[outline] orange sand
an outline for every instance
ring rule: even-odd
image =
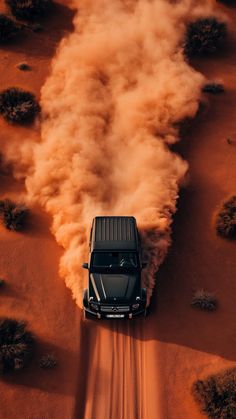
[[[214,97],[210,95],[207,105],[177,149],[190,163],[190,181],[179,202],[179,210],[175,218],[172,249],[160,271],[149,317],[131,322],[83,322],[80,310],[76,307],[57,272],[60,251],[49,231],[50,221],[38,208],[34,208],[29,230],[25,234],[12,233],[0,228],[0,276],[6,279],[8,285],[1,292],[0,315],[26,319],[39,341],[35,359],[30,367],[23,371],[0,380],[1,402],[1,419],[198,419],[203,418],[190,393],[192,383],[196,379],[235,363],[235,281],[236,271],[235,244],[216,237],[212,216],[226,196],[235,193],[236,117],[234,107],[236,102],[235,51],[236,31],[232,28],[236,21],[236,9],[229,9],[232,20],[230,46],[220,57],[198,61],[193,64],[211,79],[222,78],[227,92]],[[1,89],[14,84],[38,93],[50,69],[50,61],[60,38],[71,29],[72,12],[61,6],[52,21],[47,23],[44,32],[30,36],[16,45],[0,49]],[[189,304],[193,290],[201,288],[216,292],[220,308],[214,313],[204,313],[193,310]],[[14,138],[20,140],[31,131],[38,138],[40,129],[18,128],[10,126],[1,119],[0,123],[2,144]],[[10,174],[5,173],[0,176],[0,197],[9,196],[16,199],[23,189],[23,185],[13,180]],[[38,359],[44,352],[54,352],[59,361],[59,367],[52,371],[42,371],[38,366]],[[26,60],[33,68],[32,72],[23,73],[16,69],[15,64]],[[235,144],[227,145],[226,137],[233,137]]]

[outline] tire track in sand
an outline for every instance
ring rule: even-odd
[[[85,330],[87,327],[89,338],[87,342],[88,348],[83,348],[86,352],[83,357],[83,362],[88,363],[84,370],[84,374],[87,374],[86,381],[86,389],[84,389],[84,411],[76,412],[75,419],[147,419],[145,410],[146,402],[146,393],[147,389],[145,379],[145,369],[146,361],[144,333],[144,322],[140,321],[134,322],[114,322],[104,324],[96,322],[85,322]],[[133,334],[135,331],[135,339]]]

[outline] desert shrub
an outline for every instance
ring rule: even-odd
[[[42,357],[40,360],[40,367],[43,369],[51,369],[57,366],[57,360],[54,354],[47,354],[43,356]]]
[[[14,21],[5,15],[4,14],[0,14],[0,43],[4,42],[16,36],[19,30],[18,26],[16,25]]]
[[[208,18],[202,18],[190,23],[187,28],[186,38],[184,46],[184,49],[186,56],[190,57],[195,55],[199,55],[213,53],[217,51],[222,46],[223,42],[226,38],[227,30],[226,24],[217,20],[216,18],[212,17]]]
[[[225,90],[223,85],[219,83],[217,83],[211,82],[213,83],[208,83],[204,85],[202,91],[205,93],[210,93],[214,94],[223,93]]]
[[[191,303],[192,306],[198,309],[207,311],[211,311],[215,310],[217,305],[217,301],[213,294],[210,293],[205,291],[206,290],[201,289],[201,290],[196,291],[193,296]]]
[[[3,91],[0,94],[0,112],[9,122],[18,123],[30,123],[34,120],[40,109],[39,105],[35,98],[35,96],[31,93],[14,87]]]
[[[225,238],[229,238],[231,239],[236,238],[236,196],[232,196],[231,198],[224,203],[222,208],[218,214],[216,221],[216,230],[219,235]]]
[[[232,368],[223,372],[209,377],[205,380],[198,380],[194,383],[193,388],[193,392],[195,399],[200,405],[203,412],[208,415],[209,418],[216,419],[232,419],[236,418],[236,368]]]
[[[17,321],[13,319],[3,318],[5,319],[0,319],[0,372],[3,373],[24,368],[27,363],[31,357],[33,352],[34,343],[34,339],[31,333],[26,330],[26,324],[21,321]]]
[[[7,5],[9,6],[12,14],[18,19],[33,21],[37,20],[43,17],[49,10],[52,6],[53,3],[52,0],[6,0]]]
[[[25,226],[28,214],[28,209],[22,204],[17,204],[11,201],[11,200],[6,199],[0,201],[0,217],[4,226],[9,230],[15,231],[19,231],[23,229]]]

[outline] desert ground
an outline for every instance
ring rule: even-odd
[[[236,56],[236,9],[217,3],[216,7],[221,8],[229,17],[229,38],[227,46],[221,54],[213,57],[193,60],[192,65],[211,80],[219,80],[225,85],[225,92],[219,95],[203,95],[203,107],[179,143],[173,148],[189,162],[189,182],[181,192],[173,227],[173,243],[166,259],[159,271],[148,318],[131,321],[84,321],[81,309],[76,306],[69,291],[58,274],[58,267],[61,251],[50,231],[51,219],[38,207],[33,207],[29,228],[23,233],[12,233],[0,227],[0,276],[6,280],[7,286],[1,292],[0,315],[24,319],[37,338],[36,355],[27,370],[1,377],[1,419],[199,419],[204,418],[191,394],[191,387],[194,381],[207,375],[236,364],[235,296],[236,290],[236,270],[235,243],[217,237],[214,226],[214,214],[225,199],[235,193],[236,173],[235,161],[236,153],[236,78],[235,74]],[[55,15],[49,21],[45,21],[43,32],[27,34],[25,39],[0,48],[0,62],[1,70],[0,89],[15,85],[34,92],[39,97],[41,88],[50,72],[50,64],[59,41],[73,30],[74,11],[67,6],[67,1],[59,1]],[[28,127],[17,127],[10,125],[0,118],[1,146],[3,153],[6,142],[12,141],[16,144],[28,135],[40,138],[40,126]],[[11,167],[3,166],[0,178],[0,198],[18,199],[24,192],[24,183],[13,178]],[[202,288],[214,292],[219,302],[218,311],[211,313],[200,312],[190,307],[192,292]],[[53,352],[58,359],[58,366],[50,371],[40,369],[37,360],[45,352]],[[29,72],[22,72],[16,67],[19,62],[27,62],[33,69]],[[233,141],[231,145],[226,142],[229,136]],[[1,0],[1,11],[5,7]]]

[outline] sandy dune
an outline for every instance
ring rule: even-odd
[[[39,208],[34,208],[29,227],[25,234],[16,234],[0,229],[0,276],[6,278],[7,286],[1,293],[0,315],[26,319],[39,341],[36,359],[25,372],[5,378],[0,380],[1,402],[1,418],[9,419],[199,419],[204,417],[199,411],[190,393],[191,385],[195,379],[235,363],[235,281],[236,271],[235,244],[216,237],[213,216],[221,202],[229,195],[235,192],[236,171],[235,166],[236,140],[235,104],[236,100],[235,51],[236,32],[234,26],[236,19],[236,9],[224,8],[232,19],[230,26],[231,37],[228,47],[221,56],[192,63],[209,78],[223,80],[227,93],[206,99],[205,107],[177,149],[190,163],[190,183],[181,195],[178,212],[175,218],[172,249],[159,272],[156,290],[152,300],[151,313],[149,317],[131,322],[99,322],[83,321],[81,312],[73,303],[69,292],[58,275],[58,263],[61,252],[49,231],[50,220]],[[73,12],[63,5],[42,34],[35,34],[15,46],[1,48],[1,89],[11,85],[18,85],[38,93],[50,69],[50,62],[58,42],[72,27]],[[193,290],[205,288],[216,293],[219,303],[218,312],[209,314],[194,311],[189,304]],[[16,199],[23,191],[23,185],[6,172],[1,175],[0,186],[1,197],[9,196]],[[15,128],[0,120],[2,150],[7,141],[18,141],[29,133],[29,128]],[[59,360],[58,368],[49,372],[39,370],[37,357],[46,352],[54,352]],[[23,73],[16,69],[15,64],[26,60],[33,68],[32,73]],[[36,126],[31,133],[37,140],[40,128]],[[235,142],[231,146],[225,141],[230,136]]]

